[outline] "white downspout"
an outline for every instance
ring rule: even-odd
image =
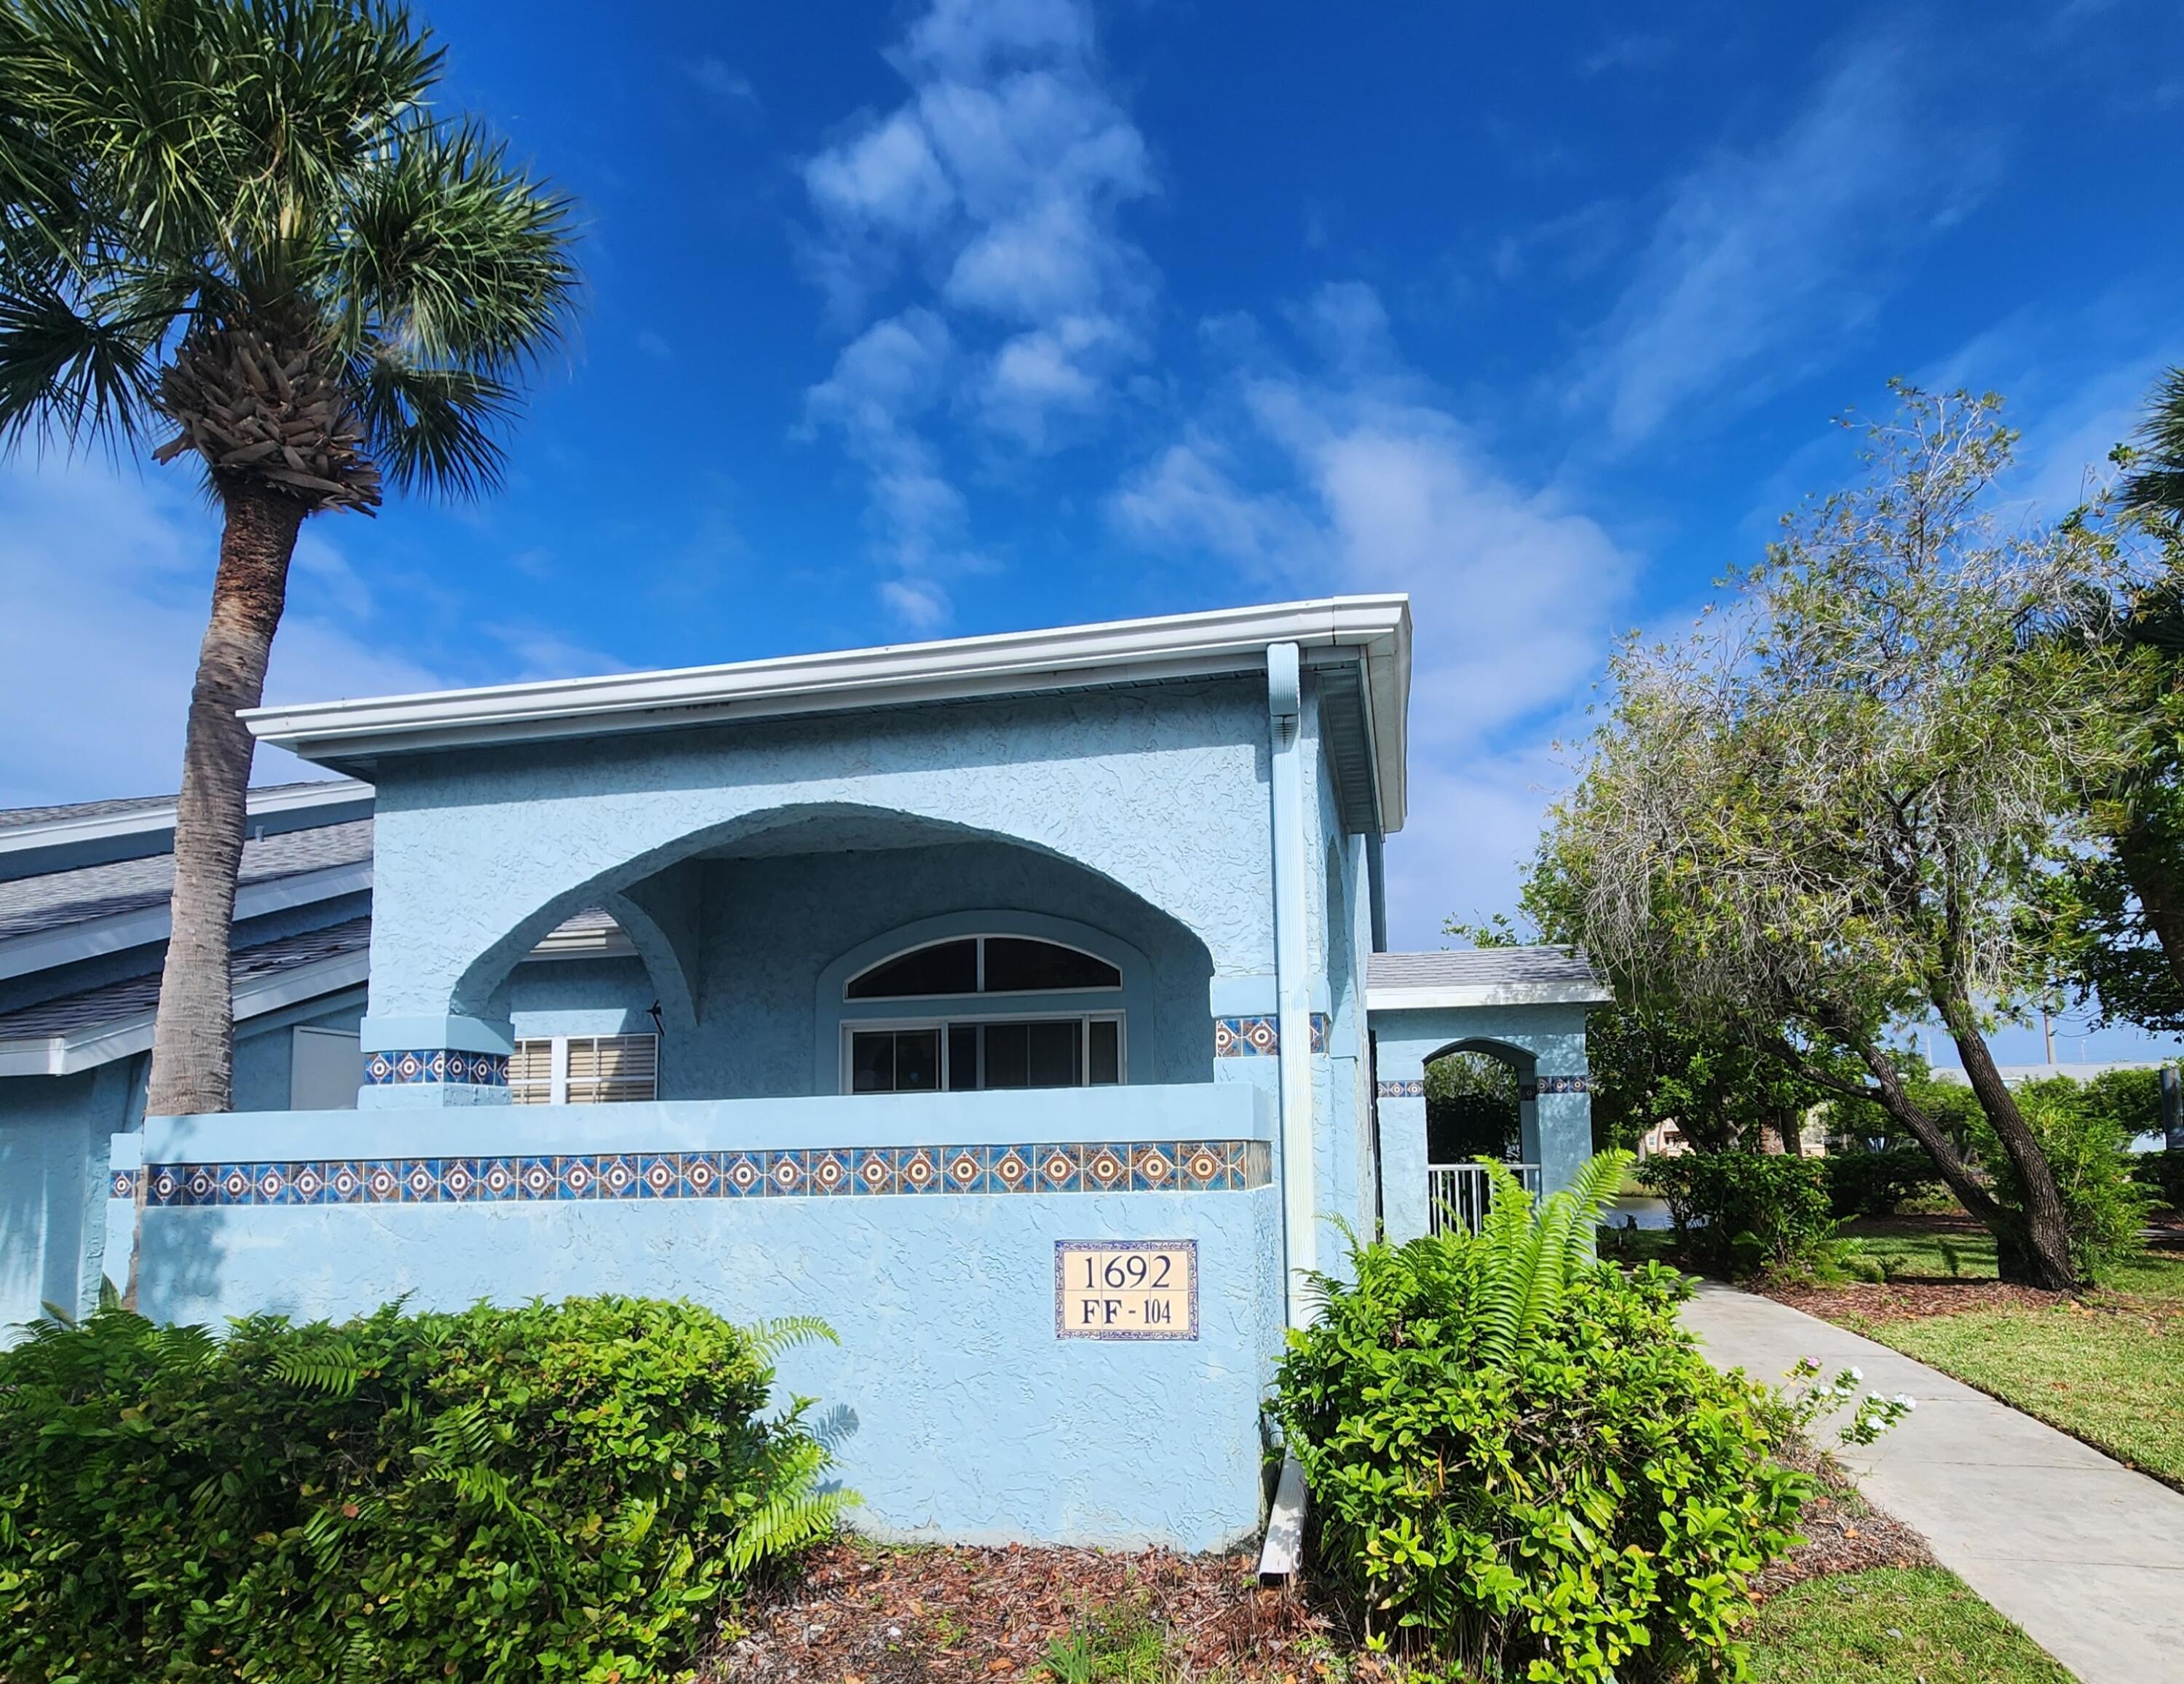
[[[1310,986],[1306,924],[1308,901],[1302,811],[1300,650],[1293,642],[1268,646],[1271,821],[1287,1313],[1290,1326],[1302,1327],[1309,1319],[1304,1292],[1305,1277],[1316,1269],[1316,1171],[1313,1146]]]

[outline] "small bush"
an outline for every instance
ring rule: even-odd
[[[2146,1189],[2162,1204],[2171,1210],[2184,1211],[2184,1151],[2164,1151],[2137,1155],[2132,1166],[2132,1179]]]
[[[1809,1270],[1834,1230],[1825,1160],[1732,1151],[1654,1157],[1641,1167],[1641,1177],[1668,1202],[1681,1246],[1704,1269],[1740,1277],[1764,1270]]]
[[[827,1453],[799,1425],[802,1403],[769,1421],[770,1351],[785,1338],[822,1332],[816,1323],[746,1333],[688,1304],[600,1298],[410,1315],[394,1306],[340,1325],[248,1318],[222,1339],[105,1309],[77,1329],[47,1325],[0,1358],[0,1676],[15,1684],[171,1681],[666,1680],[758,1565],[832,1529],[847,1494],[815,1489]]]
[[[1936,1193],[1944,1185],[1928,1153],[1915,1145],[1892,1145],[1878,1152],[1852,1148],[1823,1160],[1831,1212],[1838,1218],[1893,1216],[1906,1202]]]
[[[1760,1391],[1710,1368],[1676,1319],[1688,1285],[1654,1263],[1629,1275],[1590,1257],[1591,1224],[1626,1160],[1619,1154],[1595,1160],[1589,1200],[1559,1194],[1538,1220],[1505,1174],[1484,1233],[1351,1247],[1351,1280],[1320,1279],[1324,1314],[1295,1334],[1279,1371],[1277,1408],[1288,1445],[1305,1467],[1320,1565],[1361,1609],[1373,1642],[1400,1645],[1451,1676],[1568,1684],[1740,1676],[1735,1628],[1748,1609],[1750,1577],[1786,1548],[1809,1483],[1772,1462]]]
[[[2015,1090],[2020,1109],[2047,1158],[2062,1200],[2074,1267],[2083,1282],[2096,1283],[2112,1272],[2117,1263],[2142,1249],[2142,1230],[2150,1202],[2146,1189],[2134,1179],[2131,1142],[2137,1129],[2136,1118],[2115,1102],[2116,1088],[2057,1078],[2025,1084]],[[1997,1198],[2012,1210],[2023,1210],[2023,1194],[2009,1159],[1989,1131],[1974,1135],[1974,1149],[1990,1175]]]

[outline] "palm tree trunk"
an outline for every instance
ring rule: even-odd
[[[219,484],[225,519],[209,622],[202,645],[188,716],[175,836],[171,924],[158,1006],[146,1111],[148,1118],[225,1112],[231,1101],[232,1009],[230,943],[237,882],[247,822],[247,793],[254,742],[237,713],[259,703],[274,635],[284,607],[287,575],[306,505],[262,486],[230,481]],[[138,1245],[132,1248],[125,1303],[136,1308],[142,1210],[149,1167],[136,1178]]]

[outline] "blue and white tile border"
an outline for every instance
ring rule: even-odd
[[[460,1085],[505,1087],[508,1082],[509,1055],[450,1049],[374,1051],[365,1057],[365,1080],[366,1086],[393,1086],[422,1085]]]
[[[1216,1057],[1279,1055],[1279,1020],[1271,1013],[1243,1017],[1217,1018],[1214,1020]],[[1330,1019],[1324,1012],[1310,1013],[1311,1051],[1323,1055],[1327,1050]]]
[[[157,1207],[906,1195],[1246,1191],[1272,1184],[1271,1146],[1264,1140],[1233,1140],[933,1146],[812,1148],[659,1153],[633,1152],[445,1158],[359,1159],[152,1165],[145,1202]],[[136,1172],[122,1168],[111,1175],[111,1197],[134,1199]]]
[[[1377,1096],[1383,1099],[1421,1098],[1424,1096],[1425,1085],[1423,1079],[1413,1079],[1406,1080],[1382,1080],[1378,1082],[1376,1088]]]

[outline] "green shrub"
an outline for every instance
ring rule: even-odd
[[[1835,1230],[1824,1160],[1731,1151],[1656,1157],[1641,1166],[1640,1177],[1668,1202],[1680,1245],[1704,1269],[1738,1276],[1769,1270],[1809,1269]]]
[[[2184,1151],[2163,1151],[2137,1155],[2131,1168],[2132,1179],[2169,1209],[2184,1211]]]
[[[2082,1281],[2098,1282],[2121,1259],[2142,1249],[2142,1232],[2149,1202],[2146,1190],[2133,1179],[2131,1140],[2137,1130],[2128,1107],[2118,1106],[2116,1085],[2079,1085],[2065,1076],[2025,1084],[2014,1090],[2021,1112],[2047,1157],[2063,1202],[2073,1263]],[[1990,1131],[1982,1127],[1973,1135],[1972,1146],[1989,1175],[1997,1197],[2013,1211],[2023,1209],[2023,1195],[2013,1166]]]
[[[810,1322],[746,1333],[689,1304],[600,1298],[409,1315],[396,1305],[337,1326],[252,1317],[220,1339],[106,1309],[76,1329],[47,1325],[0,1359],[0,1676],[14,1684],[168,1681],[667,1680],[758,1564],[831,1530],[848,1494],[815,1488],[827,1455],[800,1424],[804,1402],[766,1420],[773,1348],[825,1329]]]
[[[1484,1232],[1351,1247],[1351,1280],[1319,1279],[1324,1313],[1291,1340],[1279,1373],[1276,1412],[1311,1491],[1313,1539],[1323,1570],[1360,1608],[1369,1637],[1457,1676],[1568,1684],[1739,1676],[1735,1628],[1748,1608],[1750,1576],[1786,1549],[1809,1482],[1772,1462],[1758,1391],[1708,1366],[1676,1319],[1686,1283],[1654,1263],[1630,1274],[1591,1257],[1592,1224],[1628,1159],[1619,1153],[1593,1160],[1582,1197],[1558,1194],[1539,1218],[1504,1171]]]
[[[1822,1160],[1831,1212],[1838,1219],[1861,1217],[1884,1217],[1895,1214],[1906,1202],[1931,1195],[1944,1186],[1938,1172],[1925,1150],[1914,1145],[1892,1145],[1877,1152],[1852,1147]]]

